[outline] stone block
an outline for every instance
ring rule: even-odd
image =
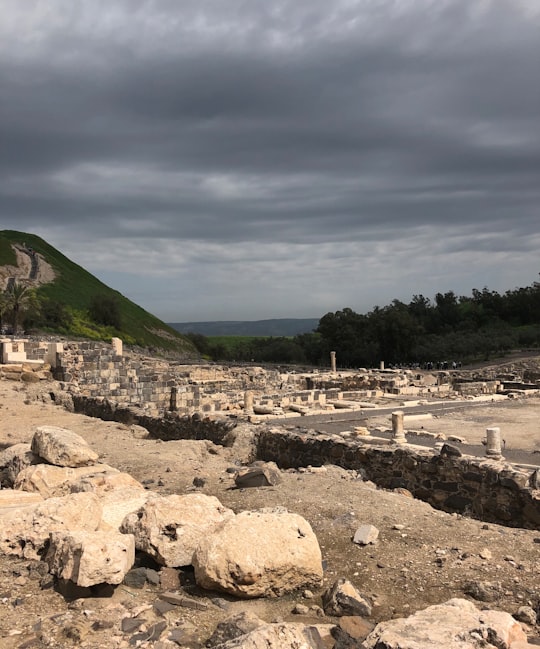
[[[191,565],[194,552],[201,539],[211,534],[216,527],[234,515],[233,511],[223,506],[216,497],[196,493],[191,494],[162,496],[154,495],[136,512],[126,516],[120,528],[122,532],[134,534],[137,548],[149,554],[161,565],[172,567]]]
[[[26,491],[38,492],[45,498],[66,495],[73,491],[90,491],[91,489],[81,488],[81,481],[86,478],[97,480],[98,475],[120,473],[115,469],[106,464],[72,468],[68,467],[63,467],[47,464],[36,464],[27,467],[19,472],[13,487]]]
[[[318,587],[322,580],[322,559],[318,542],[308,522],[298,515],[279,509],[264,509],[259,511],[247,511],[225,521],[217,530],[201,539],[193,557],[196,581],[199,586],[246,598],[263,596],[274,597],[302,588]]]
[[[100,583],[117,584],[122,582],[126,574],[133,565],[135,557],[135,543],[133,535],[97,531],[91,532],[87,531],[81,532],[51,532],[49,548],[45,560],[49,566],[50,572],[60,578],[67,579],[82,587],[89,587]]]
[[[22,509],[12,509],[0,513],[0,551],[7,555],[13,555],[28,559],[39,559],[48,541],[51,532],[60,531],[72,531],[76,530],[93,531],[97,530],[101,520],[102,508],[96,495],[89,493],[81,493],[55,498],[50,498],[36,504],[27,506]]]
[[[98,454],[91,449],[84,438],[67,429],[53,426],[42,426],[37,428],[32,440],[31,446],[32,451],[50,463],[58,466],[71,467],[85,466],[95,464],[98,460]]]

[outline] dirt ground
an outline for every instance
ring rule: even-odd
[[[473,598],[478,604],[515,614],[520,606],[540,607],[540,531],[507,528],[440,511],[401,493],[382,490],[358,478],[355,473],[330,466],[316,472],[306,470],[286,471],[279,486],[235,490],[231,467],[237,466],[233,451],[204,442],[139,439],[128,426],[69,413],[51,402],[45,385],[32,386],[0,380],[0,447],[30,441],[36,426],[49,424],[68,428],[83,436],[106,463],[129,473],[160,494],[183,493],[193,489],[193,478],[203,478],[202,492],[217,497],[236,512],[280,505],[307,518],[319,539],[325,567],[324,586],[307,599],[302,593],[275,600],[243,601],[197,590],[190,569],[181,570],[182,586],[186,593],[210,605],[206,611],[178,607],[162,617],[151,608],[161,589],[148,583],[141,589],[120,585],[107,595],[72,599],[62,596],[38,563],[0,556],[0,649],[40,647],[127,647],[135,632],[122,632],[121,620],[142,610],[149,626],[166,618],[169,628],[186,629],[186,641],[167,646],[202,647],[219,621],[234,612],[251,611],[267,621],[286,620],[321,624],[336,621],[321,614],[321,593],[339,577],[349,578],[373,604],[371,623],[410,614],[429,605],[457,597]],[[480,447],[487,426],[499,425],[508,448],[524,450],[534,462],[534,451],[540,449],[539,398],[479,404],[463,409],[449,409],[413,427],[462,436]],[[355,531],[360,524],[372,524],[381,531],[377,544],[361,547],[351,543]],[[530,642],[540,644],[539,627],[526,627]],[[388,416],[370,421],[369,425],[388,425]],[[297,603],[307,606],[308,613],[292,613]]]

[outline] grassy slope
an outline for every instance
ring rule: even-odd
[[[121,313],[122,329],[113,334],[142,346],[158,348],[195,355],[194,349],[190,341],[166,324],[103,283],[81,267],[71,261],[57,250],[35,235],[3,229],[0,233],[0,265],[16,265],[16,257],[11,247],[12,243],[26,244],[42,255],[54,270],[57,276],[53,283],[41,285],[37,290],[38,296],[59,302],[78,312],[83,319],[93,297],[97,295],[112,295],[117,299]]]

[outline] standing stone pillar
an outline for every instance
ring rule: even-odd
[[[5,364],[8,362],[9,355],[12,353],[13,349],[13,344],[10,342],[4,341],[2,344],[2,363]]]
[[[407,443],[404,430],[404,411],[396,411],[392,413],[392,441],[397,444],[403,444]]]
[[[244,409],[246,414],[254,414],[254,395],[252,391],[248,390],[246,390],[244,394]]]
[[[334,374],[336,371],[336,352],[331,350],[330,355],[331,366],[331,370]]]
[[[384,370],[385,368],[385,363],[384,361],[380,361],[380,370]]]
[[[170,400],[169,409],[171,412],[175,412],[178,410],[177,401],[177,397],[178,391],[176,386],[172,386],[174,387],[171,387]]]
[[[123,350],[123,344],[121,339],[117,337],[112,337],[111,342],[115,356],[122,356]]]
[[[491,427],[486,429],[487,444],[486,445],[486,456],[494,460],[498,460],[502,459],[501,439],[499,427]]]
[[[49,343],[47,348],[47,352],[45,357],[45,361],[49,363],[52,368],[56,368],[59,364],[59,359],[58,354],[63,353],[63,343]]]

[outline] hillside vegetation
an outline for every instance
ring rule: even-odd
[[[103,283],[83,268],[73,262],[38,236],[4,229],[0,234],[0,270],[4,270],[3,276],[12,275],[11,290],[8,285],[9,277],[2,287],[0,321],[4,328],[46,331],[63,335],[102,340],[109,340],[114,336],[120,337],[126,344],[139,346],[155,351],[173,352],[187,357],[196,357],[197,353],[191,342],[177,331]],[[54,273],[52,281],[43,282],[31,278],[25,271],[17,266],[17,256],[13,244],[20,246],[30,260],[37,259],[38,264],[49,265]],[[13,306],[19,299],[21,308],[19,318],[14,314]]]

